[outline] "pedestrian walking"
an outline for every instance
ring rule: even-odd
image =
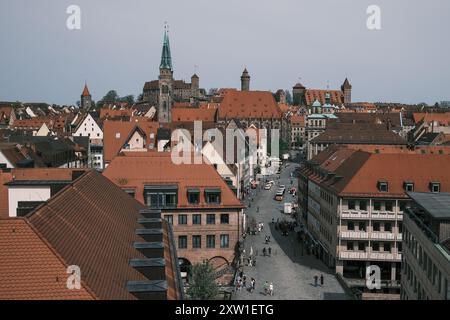
[[[263,286],[264,290],[264,294],[267,295],[269,291],[269,285],[267,281],[266,280]]]
[[[264,224],[265,223],[261,222],[261,230],[265,229],[264,228]]]
[[[263,251],[263,256],[266,256],[266,249],[264,246]]]
[[[324,284],[324,277],[322,273],[320,277],[320,283],[322,287]]]
[[[271,256],[271,252],[272,250],[270,246],[268,249],[268,253],[270,257]]]
[[[273,283],[270,283],[269,288],[269,292],[270,296],[273,296],[274,292],[274,288]]]
[[[273,225],[275,221],[273,217],[272,219],[272,223]]]
[[[256,282],[254,278],[251,278],[251,293],[253,293],[253,290],[254,292],[256,286]]]
[[[265,243],[268,244],[268,236],[265,236]]]
[[[316,274],[314,277],[314,286],[317,287],[318,283],[318,277]]]

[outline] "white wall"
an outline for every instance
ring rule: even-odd
[[[31,187],[18,187],[8,186],[9,212],[9,217],[16,217],[17,213],[18,201],[45,201],[49,199],[51,194],[50,188],[49,186]]]
[[[7,168],[14,168],[14,167],[7,158],[3,155],[2,151],[0,151],[0,163],[5,163],[7,166]]]
[[[73,135],[73,136],[80,137],[80,136],[85,137],[89,137],[92,139],[103,139],[103,133],[101,129],[95,121],[90,114],[88,114],[76,131]]]

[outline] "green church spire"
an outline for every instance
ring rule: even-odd
[[[170,48],[169,36],[168,33],[167,26],[166,24],[164,35],[164,39],[162,53],[161,60],[160,69],[168,69],[172,71],[172,62]]]

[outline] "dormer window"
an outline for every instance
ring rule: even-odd
[[[440,191],[440,183],[438,182],[431,182],[430,184],[430,188],[431,192],[435,193],[439,193]]]
[[[414,183],[410,181],[406,181],[404,184],[404,190],[407,192],[413,192],[414,190]]]
[[[212,189],[205,189],[205,199],[208,204],[220,204],[221,200],[221,191],[219,188],[216,188]]]
[[[388,192],[388,182],[386,181],[379,181],[378,184],[378,190],[381,192]]]
[[[189,204],[198,204],[200,200],[200,190],[196,188],[189,188],[187,192],[187,195]]]

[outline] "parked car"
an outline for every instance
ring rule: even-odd
[[[272,186],[272,184],[268,183],[266,185],[265,183],[264,189],[266,190],[270,190]]]

